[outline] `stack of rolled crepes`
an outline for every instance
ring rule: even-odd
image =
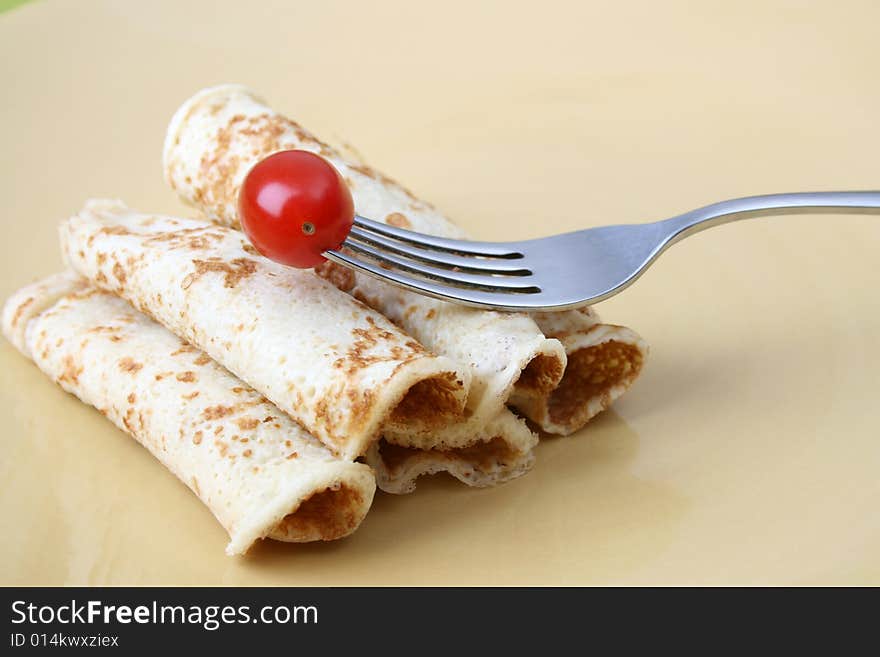
[[[134,211],[117,201],[92,201],[60,227],[61,247],[68,271],[18,291],[4,306],[3,329],[10,341],[62,387],[92,405],[144,445],[199,496],[229,532],[228,554],[241,554],[260,537],[291,541],[329,540],[351,534],[368,512],[376,486],[393,494],[413,491],[418,476],[445,471],[470,486],[492,486],[524,474],[533,464],[537,436],[522,417],[548,433],[571,434],[620,396],[639,375],[647,347],[631,329],[602,323],[590,309],[531,315],[475,310],[417,295],[326,262],[314,271],[288,268],[261,257],[240,231],[236,211],[238,189],[251,166],[275,151],[298,148],[321,154],[339,170],[350,187],[360,215],[430,234],[465,237],[464,233],[426,203],[361,162],[354,162],[273,110],[246,88],[229,85],[206,89],[187,101],[173,117],[164,145],[165,178],[182,199],[198,208],[206,219],[184,219]]]

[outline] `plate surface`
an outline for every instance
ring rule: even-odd
[[[806,8],[755,0],[700,9],[690,3],[540,3],[543,16],[502,3],[305,3],[125,2],[34,2],[0,15],[0,191],[5,252],[0,264],[0,295],[60,268],[55,225],[91,196],[120,197],[137,209],[186,213],[162,182],[160,156],[165,125],[178,104],[204,85],[245,82],[322,137],[355,144],[370,163],[403,182],[484,239],[521,238],[597,225],[653,220],[724,198],[781,191],[880,188],[880,86],[878,80],[880,4],[868,1]],[[631,289],[597,308],[605,319],[638,329],[653,346],[643,377],[623,400],[574,437],[544,440],[532,474],[494,490],[473,490],[443,478],[422,481],[411,497],[379,496],[359,532],[342,542],[302,546],[263,543],[242,559],[224,557],[225,533],[195,497],[144,450],[94,411],[58,389],[4,341],[0,345],[0,503],[0,584],[639,584],[880,584],[880,272],[880,216],[807,216],[756,220],[709,230],[673,248]]]

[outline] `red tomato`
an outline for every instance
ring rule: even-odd
[[[324,261],[323,252],[340,246],[348,234],[353,223],[354,206],[351,194],[341,175],[328,161],[313,153],[301,150],[289,150],[273,154],[256,164],[246,176],[239,194],[239,216],[242,228],[258,251],[266,257],[283,264],[300,268],[314,267]]]

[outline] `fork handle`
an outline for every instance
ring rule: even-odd
[[[714,226],[752,217],[814,213],[857,213],[880,214],[880,191],[857,191],[853,192],[811,192],[774,194],[746,197],[715,203],[660,222],[669,229],[668,246],[693,234]]]

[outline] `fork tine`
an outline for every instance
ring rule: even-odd
[[[330,250],[323,253],[329,259],[342,265],[350,267],[384,281],[439,299],[477,307],[487,307],[502,310],[514,310],[523,305],[521,299],[528,298],[530,294],[518,294],[503,290],[492,291],[473,287],[452,287],[428,280],[415,278],[398,271],[385,269],[379,265],[360,259],[342,251]]]
[[[402,258],[375,248],[370,245],[346,241],[344,245],[348,249],[371,259],[434,281],[443,282],[456,287],[472,287],[491,290],[520,293],[528,293],[540,291],[529,276],[514,277],[483,275],[455,271],[433,267]],[[383,268],[383,272],[389,271]]]
[[[459,254],[492,258],[506,258],[510,259],[521,258],[522,254],[504,243],[484,242],[451,239],[438,237],[407,230],[391,226],[356,215],[354,219],[354,225],[364,230],[422,247]]]
[[[519,260],[515,260],[479,258],[474,256],[462,256],[438,250],[419,248],[409,243],[386,238],[380,235],[362,230],[357,226],[353,226],[344,245],[348,245],[354,240],[368,243],[388,251],[435,266],[451,268],[486,274],[498,274],[512,276],[519,276],[530,275],[531,271],[519,264]]]

